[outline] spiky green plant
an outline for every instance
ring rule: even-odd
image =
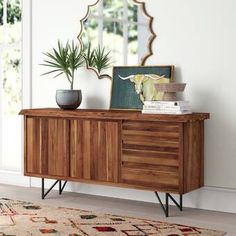
[[[111,64],[110,50],[106,52],[105,47],[101,47],[99,45],[97,48],[93,49],[91,47],[91,43],[89,43],[87,48],[85,51],[85,57],[88,66],[96,69],[99,75],[100,75],[102,71],[108,68]]]
[[[94,51],[91,47],[91,43],[89,43],[87,48],[85,49],[85,53],[84,53],[87,64],[89,67],[95,67],[94,60]]]
[[[102,70],[106,69],[110,66],[111,62],[110,59],[111,61],[110,54],[109,56],[110,52],[111,51],[106,52],[105,49],[105,47],[101,48],[99,45],[94,51],[94,66],[97,70],[99,74],[100,74]]]
[[[74,74],[76,70],[84,64],[84,55],[79,46],[74,43],[74,41],[71,42],[71,45],[68,41],[65,46],[58,40],[57,47],[58,48],[53,48],[53,51],[42,53],[48,58],[44,60],[43,66],[51,67],[52,69],[49,71],[41,75],[46,75],[52,73],[56,73],[55,77],[54,78],[59,76],[63,74],[65,74],[67,79],[70,84],[70,89],[73,90],[74,82]]]

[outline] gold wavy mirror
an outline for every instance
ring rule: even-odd
[[[153,17],[148,14],[145,7],[145,3],[137,0],[98,0],[93,5],[89,5],[86,16],[81,21],[81,31],[78,38],[83,48],[88,48],[89,46],[93,49],[98,47],[98,45],[102,48],[104,47],[106,52],[108,52],[112,62],[109,69],[98,72],[95,68],[87,67],[95,70],[99,78],[107,77],[111,77],[112,73],[112,66],[135,65],[144,65],[148,57],[152,55],[152,43],[156,36],[152,28]]]

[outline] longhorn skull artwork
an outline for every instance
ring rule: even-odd
[[[119,78],[123,80],[129,80],[134,84],[136,92],[140,97],[140,99],[144,104],[144,101],[149,100],[161,100],[163,96],[163,93],[159,92],[157,92],[154,85],[157,83],[167,83],[171,80],[168,78],[164,77],[164,75],[162,76],[155,74],[134,74],[136,75],[132,75],[125,77],[123,77],[119,75]]]

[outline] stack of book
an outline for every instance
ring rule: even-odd
[[[185,114],[189,114],[193,113],[191,111],[190,105],[188,101],[145,101],[143,107],[142,113],[147,114],[174,114],[178,115]]]

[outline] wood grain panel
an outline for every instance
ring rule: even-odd
[[[179,128],[178,123],[167,122],[164,126],[162,122],[151,122],[147,121],[143,122],[131,121],[124,121],[123,124],[122,129],[125,130],[133,130],[134,132],[139,131],[141,131],[146,132],[151,131],[153,136],[155,134],[158,132],[160,135],[161,133],[159,132],[163,132],[164,137],[166,134],[166,132],[177,133],[179,132]]]
[[[203,179],[204,175],[203,173],[204,167],[204,150],[203,152],[204,144],[204,136],[203,123],[202,121],[198,121],[196,122],[191,122],[184,125],[184,163],[183,161],[184,169],[184,191],[185,193],[201,187],[202,187],[204,183]]]
[[[106,120],[123,121],[130,121],[134,122],[138,121],[159,122],[157,123],[165,122],[169,122],[167,124],[172,122],[179,123],[185,122],[202,120],[209,119],[209,113],[197,113],[181,115],[147,114],[143,114],[139,111],[116,110],[94,109],[84,109],[68,110],[64,110],[56,108],[42,108],[40,109],[26,109],[22,110],[19,114],[27,116],[40,117],[47,117],[47,118],[51,117],[55,118],[55,117],[59,118],[67,119],[65,118],[72,119],[86,119],[84,120],[90,119],[103,120],[108,121]]]
[[[171,187],[177,189],[179,188],[179,162],[180,140],[180,130],[181,124],[175,123],[165,123],[165,124],[158,122],[147,122],[125,121],[122,126],[122,167],[121,178],[123,183],[153,187],[160,189],[167,189]]]
[[[124,149],[134,150],[138,150],[142,151],[147,150],[157,152],[175,153],[176,153],[180,152],[178,147],[163,147],[155,146],[136,144],[129,144],[123,143],[122,147],[124,151]]]
[[[126,149],[125,149],[123,149],[122,154],[123,152],[123,156],[133,156],[145,158],[154,158],[158,159],[158,158],[162,159],[166,159],[167,161],[172,159],[174,160],[178,160],[178,153],[174,152],[170,152],[164,151],[163,152],[159,151],[151,151],[147,149],[145,150]]]
[[[179,188],[178,170],[174,171],[159,171],[152,167],[153,168],[137,168],[123,167],[122,170],[122,179],[124,183],[131,184],[137,184],[143,186],[153,187],[154,188],[161,189],[161,186],[165,186],[166,185],[171,186],[177,189]]]
[[[141,140],[145,137],[148,140],[158,142],[156,141],[169,142],[178,142],[179,140],[179,133],[177,132],[167,132],[145,131],[141,130],[139,131],[131,130],[123,130],[122,132],[122,136],[123,140],[129,140],[135,138],[138,140],[143,141]]]
[[[117,123],[110,122],[106,123],[106,137],[107,143],[106,148],[107,164],[107,176],[108,180],[116,182],[118,182],[119,178],[120,149],[121,144],[120,135],[121,130],[120,128],[120,124],[118,123]]]
[[[26,150],[26,172],[33,173],[45,174],[61,176],[68,176],[69,172],[69,122],[65,120],[61,119],[30,118],[26,118],[26,143],[27,141]]]
[[[141,156],[126,154],[123,153],[122,157],[122,161],[125,162],[141,163],[146,164],[158,165],[171,166],[178,166],[179,164],[178,159],[165,158],[151,157],[149,155],[148,156],[146,151],[146,155]]]
[[[131,136],[124,136],[122,139],[122,140],[124,144],[139,145],[149,146],[164,147],[171,147],[178,148],[179,146],[179,142],[173,141],[160,141],[160,139],[150,136],[133,136],[129,135]]]
[[[86,179],[104,181],[111,181],[118,182],[118,171],[119,147],[119,123],[115,122],[107,121],[108,122],[93,120],[71,120],[71,177],[85,178]]]
[[[69,176],[69,154],[70,150],[69,139],[69,122],[68,120],[60,119],[48,119],[48,129],[47,127],[48,133],[48,174],[54,175],[65,176]]]
[[[20,111],[24,115],[25,135],[25,142],[24,146],[25,154],[25,175],[30,176],[77,181],[96,184],[101,184],[174,193],[186,193],[203,186],[204,180],[204,120],[209,118],[209,113],[195,113],[187,115],[148,115],[135,111],[86,110],[65,111],[60,109],[53,109],[30,109]]]
[[[26,153],[27,153],[25,158],[26,160],[26,172],[33,173],[37,173],[44,174],[44,172],[42,166],[42,152],[41,154],[42,143],[40,139],[40,119],[36,118],[35,119],[31,118],[27,118],[29,119],[26,119],[26,142],[27,144],[26,149]]]
[[[179,143],[179,124],[177,123],[168,123],[162,126],[160,122],[136,122],[126,121],[128,122],[123,122],[122,129],[122,142],[124,145],[124,149],[126,144],[129,145],[148,146],[154,147],[158,147],[177,148],[176,151],[178,151]]]

